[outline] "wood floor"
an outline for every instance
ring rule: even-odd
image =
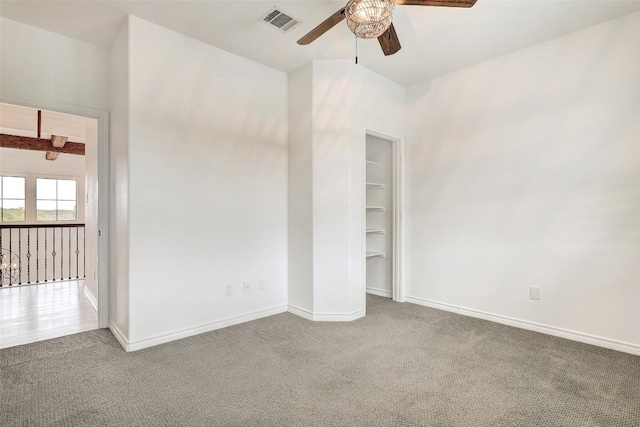
[[[6,288],[0,288],[0,348],[5,348],[81,332],[98,328],[98,319],[96,311],[84,294],[84,280],[79,281],[57,282],[38,285]]]

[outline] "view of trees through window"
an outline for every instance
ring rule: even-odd
[[[26,189],[25,178],[21,177],[0,176],[0,221],[4,222],[21,221],[25,221],[26,217],[25,208],[26,210],[25,195]]]
[[[37,178],[37,202],[37,221],[75,221],[77,218],[77,182],[74,180],[51,179]]]

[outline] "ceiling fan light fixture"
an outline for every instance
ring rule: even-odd
[[[349,0],[345,10],[345,15],[348,27],[358,38],[369,39],[377,38],[381,35],[388,29],[392,22],[395,5],[394,0]]]

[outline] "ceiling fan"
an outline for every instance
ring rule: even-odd
[[[377,38],[385,55],[392,55],[399,51],[401,47],[398,37],[392,22],[395,5],[434,6],[471,8],[478,0],[349,0],[346,6],[342,8],[296,42],[301,45],[308,45],[346,18],[349,29],[359,38],[369,39]]]

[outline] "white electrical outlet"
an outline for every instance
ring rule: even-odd
[[[264,291],[266,288],[265,280],[263,279],[262,279],[258,281],[258,288],[260,291]]]
[[[251,291],[251,286],[250,282],[244,282],[243,285],[244,293],[250,293]]]
[[[232,296],[233,294],[233,285],[231,284],[226,284],[225,287],[225,296]]]
[[[540,300],[540,288],[536,287],[530,287],[530,299],[535,300]]]

